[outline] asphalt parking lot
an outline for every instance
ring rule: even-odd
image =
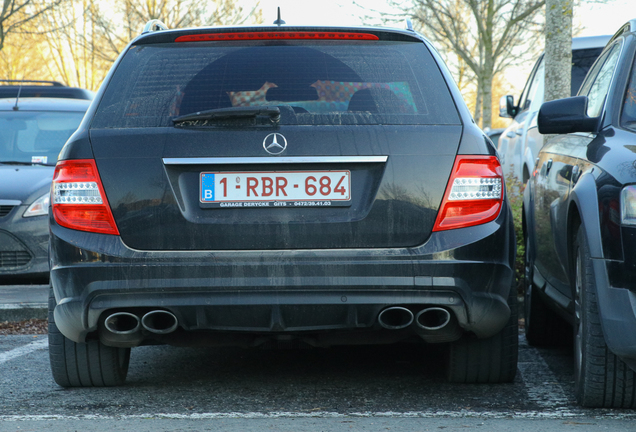
[[[513,384],[494,385],[459,385],[446,383],[439,358],[443,354],[438,347],[418,345],[343,347],[328,349],[277,349],[273,350],[226,348],[179,348],[164,346],[149,346],[133,349],[127,385],[117,388],[62,389],[53,382],[49,371],[46,335],[0,336],[0,430],[67,430],[72,428],[86,430],[128,430],[132,427],[138,430],[282,430],[464,430],[478,427],[482,430],[533,430],[620,431],[634,430],[635,411],[627,410],[580,409],[573,398],[572,356],[569,349],[538,349],[528,346],[521,334],[518,374]]]
[[[139,430],[173,429],[198,430],[204,426],[226,430],[261,430],[264,426],[274,430],[429,430],[484,427],[488,430],[545,430],[550,429],[586,431],[609,430],[635,430],[636,411],[584,409],[577,406],[573,394],[573,358],[569,348],[538,349],[528,345],[522,332],[517,376],[513,384],[487,385],[446,384],[440,359],[444,355],[439,347],[420,345],[341,347],[329,349],[297,349],[179,348],[164,346],[149,346],[133,349],[127,385],[118,388],[62,389],[53,382],[48,365],[47,339],[45,335],[0,336],[0,422],[0,430],[33,429],[65,430],[79,427],[84,430],[98,430],[108,423],[115,431],[133,427]],[[1,299],[0,320],[43,318],[46,312],[48,285],[0,286]]]

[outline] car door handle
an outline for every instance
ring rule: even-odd
[[[546,175],[548,174],[552,166],[553,161],[554,160],[550,159],[546,161]]]
[[[513,131],[509,131],[506,133],[506,137],[510,138],[514,138],[515,137],[515,133]]]
[[[515,131],[516,135],[521,136],[523,133],[523,128],[520,128]]]

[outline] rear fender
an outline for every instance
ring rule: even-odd
[[[581,222],[580,226],[587,237],[594,273],[600,322],[606,344],[613,353],[624,359],[634,359],[636,355],[636,333],[623,331],[627,328],[631,328],[636,322],[633,306],[635,298],[633,293],[622,288],[612,288],[609,283],[606,262],[603,252],[602,240],[600,230],[599,204],[596,186],[592,173],[586,173],[580,178],[572,192],[571,204],[568,213],[568,238],[572,246],[576,232],[573,226],[575,214],[578,210]],[[569,247],[571,272],[573,268],[574,259],[572,247]]]
[[[585,233],[587,238],[590,250],[591,258],[596,259],[604,259],[602,242],[600,230],[600,224],[597,189],[593,174],[588,172],[583,174],[576,183],[570,195],[570,203],[567,216],[568,224],[568,232],[569,246],[573,244],[576,233],[573,225],[577,212],[580,218],[581,226]],[[573,264],[573,253],[572,248],[568,247],[569,255],[568,263]]]

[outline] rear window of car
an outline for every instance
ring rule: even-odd
[[[232,107],[277,106],[281,107],[281,123],[304,125],[409,124],[459,124],[460,120],[449,90],[434,59],[424,44],[417,42],[352,42],[260,41],[256,42],[196,42],[132,46],[123,58],[106,90],[92,123],[92,128],[171,127],[173,118],[206,110]]]

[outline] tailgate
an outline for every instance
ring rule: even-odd
[[[91,129],[91,139],[98,169],[122,239],[131,248],[143,250],[234,250],[410,247],[422,244],[430,235],[452,167],[461,136],[461,126],[406,125],[394,126],[369,125],[363,126],[282,126],[274,131],[270,128],[247,130],[193,130],[165,128]],[[282,157],[269,154],[264,150],[264,141],[273,131],[284,137],[287,145]],[[210,193],[210,177],[216,181],[217,194]],[[228,188],[240,194],[228,194]]]

